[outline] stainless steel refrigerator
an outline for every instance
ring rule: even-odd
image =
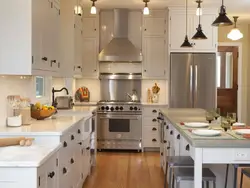
[[[196,108],[211,109],[215,108],[216,104],[216,96],[217,92],[216,83],[216,53],[171,53],[170,70],[170,104],[170,108]]]

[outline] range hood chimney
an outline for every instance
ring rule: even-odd
[[[100,53],[98,58],[101,63],[101,61],[118,62],[141,62],[142,60],[142,55],[139,49],[136,48],[128,38],[128,10],[126,9],[114,9],[114,29],[113,33],[114,37],[109,43]]]

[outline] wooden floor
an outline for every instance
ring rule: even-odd
[[[164,178],[162,170],[160,168],[160,160],[159,153],[148,152],[144,153],[109,153],[99,152],[97,158],[97,166],[92,175],[88,178],[86,182],[83,186],[83,188],[163,188],[163,178]]]
[[[163,180],[164,178],[162,170],[160,168],[160,160],[159,153],[150,152],[142,153],[117,153],[103,152],[99,152],[97,156],[97,165],[93,171],[91,176],[89,176],[86,182],[83,186],[83,188],[163,188]],[[250,178],[244,178],[244,184],[243,188],[250,188]],[[238,176],[238,180],[240,180],[240,176]],[[240,175],[240,173],[237,174]]]

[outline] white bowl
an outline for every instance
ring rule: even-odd
[[[245,123],[244,123],[237,122],[232,125],[234,126],[245,126]]]

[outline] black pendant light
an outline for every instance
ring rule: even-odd
[[[226,15],[226,7],[224,5],[224,0],[222,0],[222,4],[220,8],[220,12],[218,17],[216,19],[212,24],[212,26],[226,26],[233,25],[233,23]]]
[[[200,22],[201,13],[200,15],[199,13],[199,21],[198,28],[195,30],[197,30],[196,34],[192,37],[192,39],[199,40],[207,39],[207,38],[203,32],[202,29]]]
[[[186,1],[186,33],[184,41],[182,45],[180,46],[184,48],[184,47],[187,48],[191,48],[192,46],[189,41],[188,39],[187,32],[187,8],[188,4],[187,6],[187,0]]]

